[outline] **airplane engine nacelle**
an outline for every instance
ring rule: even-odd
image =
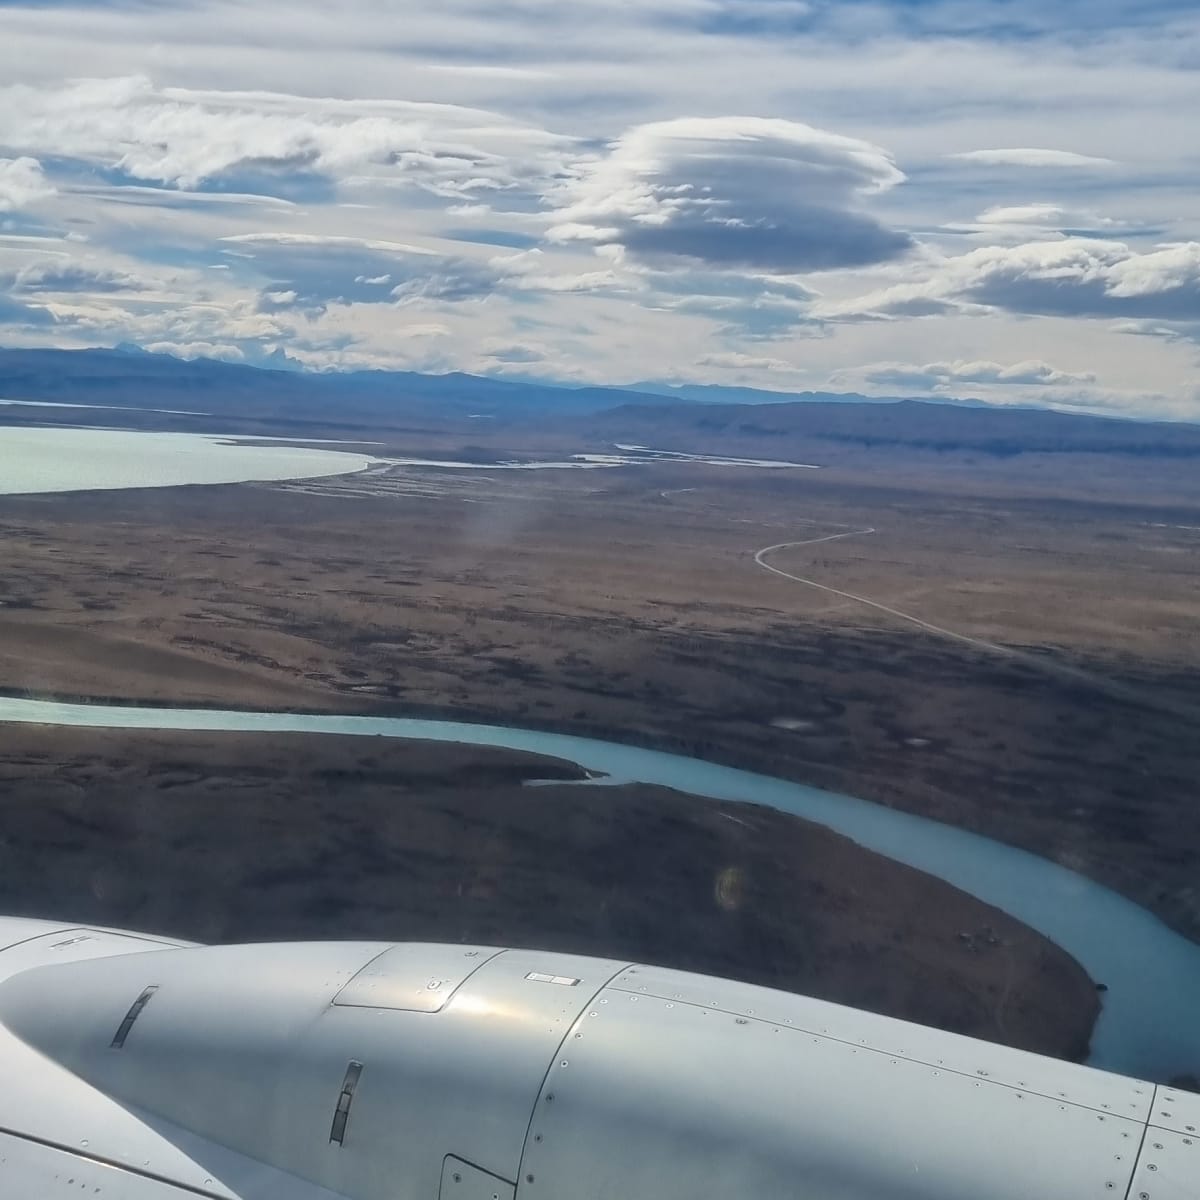
[[[75,1114],[64,1093],[61,1138],[36,1137],[69,1148],[85,1140],[89,1156],[171,1183],[175,1167],[132,1161],[125,1132],[95,1106],[102,1098],[197,1164],[206,1182],[180,1180],[204,1196],[253,1198],[340,1196],[360,1200],[727,1200],[731,1197],[819,1197],[823,1200],[1008,1200],[1200,1195],[1200,1097],[784,993],[676,971],[553,953],[456,945],[316,943],[149,949],[25,969],[0,984],[0,1027],[88,1096]]]

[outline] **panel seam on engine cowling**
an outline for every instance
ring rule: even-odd
[[[77,1148],[48,1139],[0,1126],[0,1134],[30,1144],[63,1153],[74,1158],[119,1171],[211,1200],[228,1200],[228,1194],[223,1195],[194,1184],[190,1184],[101,1155],[84,1152]]]
[[[96,932],[82,926],[68,926],[55,930],[47,930],[7,945],[0,949],[0,955],[24,945],[53,936],[58,936],[65,933],[84,932]]]
[[[1150,1126],[1148,1120],[1143,1129],[1137,1150],[1133,1157],[1133,1161],[1130,1173],[1129,1182],[1126,1189],[1125,1200],[1129,1200],[1130,1194],[1136,1181],[1138,1168],[1140,1164]],[[1153,1111],[1153,1103],[1156,1099],[1159,1088],[1156,1084],[1152,1095],[1151,1114]]]
[[[840,1037],[809,1027],[774,1020],[748,1012],[741,1012],[689,1000],[636,991],[609,983],[610,990],[645,999],[657,1000],[708,1012],[715,1012],[735,1018],[806,1035],[828,1042],[846,1046],[856,1051],[865,1051],[953,1075],[979,1083],[987,1083],[1094,1113],[1104,1119],[1126,1120],[1147,1128],[1150,1123],[1156,1086],[1146,1082],[1151,1091],[1145,1115],[1129,1115],[1060,1095],[1051,1095],[1037,1088],[997,1079],[989,1075],[974,1074],[939,1061],[932,1062],[898,1051],[893,1051]]]
[[[359,977],[381,959],[394,950],[407,946],[417,945],[421,943],[396,943],[379,953],[358,969],[334,995],[330,1002],[330,1008],[349,1008],[397,1011],[422,1012],[424,1010],[409,1008],[398,1009],[395,1005],[356,1004],[339,999],[354,983]],[[489,948],[494,951],[487,958],[481,957],[474,967],[447,993],[442,998],[438,1008],[427,1011],[424,1015],[435,1015],[443,1011],[456,995],[481,969],[509,952],[509,948]]]
[[[535,1095],[526,1132],[522,1143],[515,1186],[519,1188],[534,1124],[541,1101],[555,1064],[576,1027],[590,1007],[603,992],[611,987],[613,980],[637,964],[626,963],[617,969],[601,983],[580,1007],[578,1014],[567,1028],[554,1050]]]

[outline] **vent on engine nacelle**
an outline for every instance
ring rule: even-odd
[[[158,985],[149,985],[136,999],[126,1014],[116,1032],[110,1044],[110,1049],[122,1049],[135,1022],[158,989]]]
[[[348,1065],[336,1105],[330,1135],[330,1143],[344,1145],[345,1134],[355,1090],[363,1070],[363,1063],[352,1060]]]
[[[525,979],[531,981],[571,987],[577,986],[580,982],[580,978],[556,975],[535,971],[526,974]]]

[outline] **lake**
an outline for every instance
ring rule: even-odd
[[[330,476],[362,471],[375,460],[362,454],[290,445],[246,445],[218,435],[97,429],[17,427],[0,427],[0,494],[25,494],[285,480]]]
[[[234,435],[131,431],[116,429],[0,426],[0,494],[24,494],[308,479],[359,472],[372,465],[442,470],[489,470],[606,469],[680,460],[746,468],[813,468],[807,464],[698,455],[623,446],[621,454],[577,454],[560,461],[466,461],[420,457],[374,458],[358,453],[291,444],[283,438],[239,438]]]

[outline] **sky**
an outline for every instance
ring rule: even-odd
[[[0,2],[0,346],[131,346],[183,356],[322,369],[450,370],[574,383],[690,382],[892,396],[972,396],[995,402],[1200,422],[1200,4],[1172,0],[395,0],[19,3]]]

